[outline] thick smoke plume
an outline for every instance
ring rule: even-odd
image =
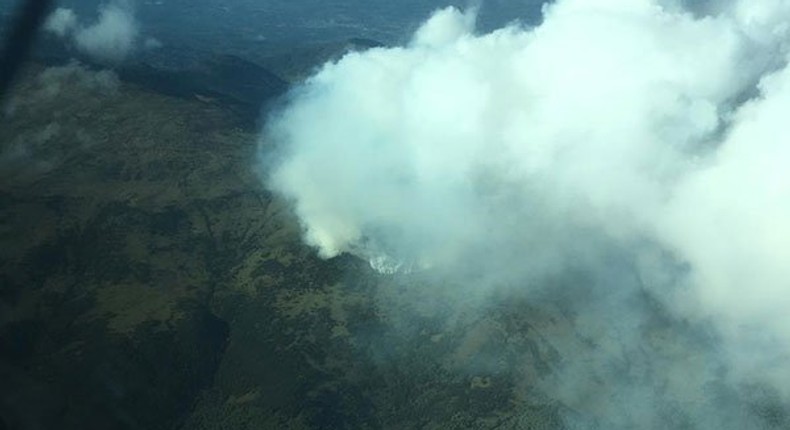
[[[651,0],[560,0],[544,7],[544,21],[533,29],[514,25],[486,34],[475,34],[474,14],[450,8],[436,12],[405,46],[351,53],[322,69],[293,92],[287,105],[270,119],[264,139],[279,146],[278,157],[269,171],[269,186],[291,200],[304,228],[304,239],[326,258],[349,252],[366,258],[381,271],[429,270],[440,274],[476,274],[475,288],[494,290],[509,285],[533,285],[576,269],[590,272],[591,296],[567,303],[577,312],[579,327],[599,343],[598,349],[573,361],[574,350],[565,351],[569,362],[546,389],[575,410],[590,412],[604,428],[748,428],[756,424],[747,404],[756,392],[781,404],[790,399],[790,180],[787,170],[790,146],[786,125],[790,106],[790,2],[763,0],[718,2],[688,10],[679,2]],[[650,311],[634,308],[629,296],[647,294],[671,320],[711,334],[703,340],[675,340],[689,347],[655,347],[639,329],[650,319]],[[636,357],[631,381],[609,364]],[[678,408],[691,424],[669,420]]]
[[[56,36],[69,40],[79,51],[97,61],[114,64],[122,61],[137,47],[140,31],[131,4],[125,1],[117,1],[100,6],[96,21],[89,25],[81,25],[77,16],[71,9],[58,8],[49,18],[45,25],[45,29]]]

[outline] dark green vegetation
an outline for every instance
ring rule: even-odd
[[[512,314],[448,324],[455,311],[426,303],[439,300],[417,285],[409,292],[396,279],[375,275],[365,263],[348,256],[323,262],[299,241],[299,230],[284,204],[266,192],[253,168],[258,139],[247,123],[209,96],[169,97],[117,79],[111,74],[75,66],[30,69],[5,112],[0,130],[0,357],[0,429],[150,429],[373,428],[557,428],[557,408],[537,394],[528,382],[549,368],[556,352],[531,331],[530,322]],[[488,350],[508,352],[494,357]]]
[[[0,164],[0,364],[0,429],[105,429],[416,428],[485,428],[501,425],[508,428],[555,428],[559,424],[556,407],[535,393],[528,382],[549,368],[556,352],[530,330],[531,322],[506,314],[449,325],[450,307],[427,304],[441,299],[416,286],[409,292],[396,279],[375,275],[365,263],[348,256],[323,262],[299,241],[299,229],[283,204],[264,190],[253,168],[257,137],[234,114],[208,97],[172,98],[115,79],[113,75],[74,66],[31,70],[4,112]],[[493,356],[488,349],[506,350],[505,356]]]

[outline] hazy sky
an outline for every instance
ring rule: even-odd
[[[471,3],[466,0],[408,0],[398,1],[376,0],[183,0],[131,0],[144,32],[154,35],[164,42],[184,44],[210,49],[214,46],[222,45],[222,41],[232,40],[235,44],[267,40],[271,42],[280,40],[317,41],[351,37],[366,37],[389,43],[404,40],[435,9],[452,5],[463,7]],[[541,0],[489,0],[482,3],[480,21],[481,28],[493,28],[518,18],[533,22],[539,17]],[[61,0],[57,5],[74,10],[80,16],[96,16],[101,0]]]

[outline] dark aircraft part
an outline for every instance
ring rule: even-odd
[[[52,5],[52,0],[25,0],[18,8],[11,24],[0,58],[0,103],[4,100],[21,66],[24,62],[32,48],[39,30],[45,20]]]

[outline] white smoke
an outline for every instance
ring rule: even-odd
[[[79,49],[91,56],[105,61],[118,62],[122,60],[131,52],[138,37],[138,27],[130,8],[121,4],[110,4],[100,8],[98,20],[92,25],[81,29],[75,36],[75,41]]]
[[[693,299],[701,312],[716,321],[739,356],[737,371],[747,372],[750,377],[764,377],[776,384],[786,395],[790,393],[790,320],[790,232],[790,179],[785,161],[790,157],[790,138],[785,130],[787,113],[790,108],[790,67],[766,77],[760,83],[760,96],[742,106],[735,114],[730,128],[716,151],[705,164],[690,174],[675,188],[673,198],[662,208],[659,220],[661,236],[670,247],[693,266]]]
[[[97,61],[115,64],[122,61],[137,48],[140,32],[138,23],[135,18],[134,11],[130,3],[123,1],[116,1],[100,7],[97,20],[89,25],[79,25],[77,15],[70,9],[59,8],[50,16],[45,26],[46,30],[61,38],[69,39],[79,51]]]
[[[23,91],[11,97],[4,118],[11,124],[35,118],[44,118],[52,122],[34,123],[22,130],[17,130],[4,140],[6,144],[0,151],[0,180],[7,180],[11,178],[22,180],[37,178],[62,164],[69,156],[68,150],[79,149],[79,145],[63,145],[64,141],[88,146],[88,141],[81,130],[75,134],[73,127],[61,123],[50,113],[57,111],[59,104],[72,103],[76,100],[82,102],[92,99],[110,99],[118,94],[121,82],[115,73],[105,70],[95,71],[73,61],[65,65],[50,67],[41,71],[35,78],[23,81]]]
[[[65,37],[77,27],[77,15],[70,9],[62,8],[58,8],[51,14],[45,23],[45,30],[54,34],[61,38]]]
[[[407,46],[352,53],[325,67],[294,91],[286,107],[271,118],[264,139],[280,146],[279,158],[269,174],[269,186],[291,200],[304,227],[305,240],[327,258],[349,251],[390,269],[422,267],[446,273],[481,272],[487,289],[512,280],[558,275],[570,267],[599,267],[609,249],[619,249],[640,273],[639,287],[667,306],[673,317],[699,325],[714,324],[725,357],[726,376],[716,376],[703,364],[684,367],[681,353],[667,363],[647,362],[654,372],[674,373],[662,388],[690,403],[706,394],[671,391],[687,371],[698,388],[714,381],[733,385],[769,384],[787,401],[790,392],[790,181],[785,162],[790,158],[790,141],[785,126],[790,106],[790,70],[787,66],[790,3],[770,0],[728,1],[711,5],[709,14],[692,13],[677,2],[650,0],[560,0],[544,8],[544,22],[535,28],[509,27],[486,34],[474,34],[474,14],[442,9],[421,27]],[[624,309],[624,324],[641,324],[647,315],[633,314],[619,297],[600,309],[580,310],[592,320]],[[628,428],[645,420],[641,412],[630,418],[607,409],[601,406],[610,424]],[[630,330],[621,344],[635,351],[645,342]],[[743,422],[721,414],[714,427],[740,428]],[[556,394],[580,409],[579,380],[571,374],[577,395]],[[643,398],[642,393],[620,391],[618,401]],[[622,276],[608,275],[614,285],[627,282]]]

